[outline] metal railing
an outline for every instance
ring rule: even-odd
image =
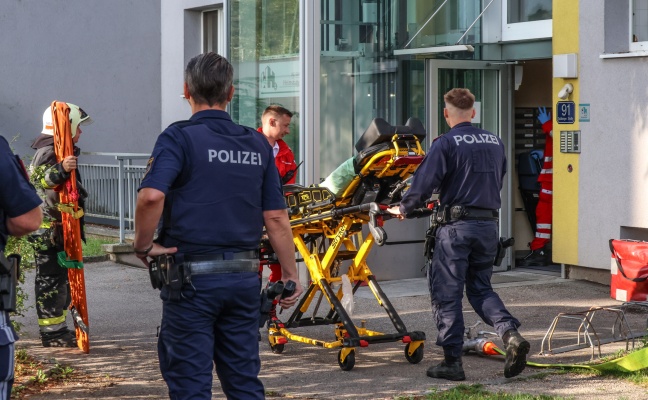
[[[90,217],[94,217],[111,220],[117,220],[119,225],[119,242],[124,244],[126,225],[130,231],[134,229],[134,220],[137,191],[147,166],[132,164],[133,160],[149,159],[150,154],[129,153],[83,152],[84,155],[115,157],[113,158],[118,161],[116,165],[97,164],[79,164],[79,170],[83,181],[83,185],[89,194],[85,204],[85,214]]]

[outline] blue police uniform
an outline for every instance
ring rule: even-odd
[[[286,208],[278,172],[274,163],[272,149],[265,138],[253,129],[234,124],[225,111],[207,110],[195,113],[190,120],[172,124],[157,139],[141,188],[156,188],[165,194],[163,220],[158,241],[164,247],[179,247],[175,260],[191,270],[191,288],[183,287],[183,297],[178,300],[171,299],[168,287],[162,288],[163,314],[158,346],[160,367],[172,399],[211,399],[213,364],[227,398],[242,399],[264,399],[264,386],[258,378],[260,363],[257,337],[258,333],[260,281],[258,277],[258,259],[256,255],[263,229],[263,211]],[[223,272],[222,266],[231,264],[236,272]],[[235,267],[250,264],[244,271]]]
[[[0,251],[4,251],[9,234],[6,227],[7,216],[13,218],[27,213],[40,205],[41,201],[34,188],[28,181],[27,174],[19,160],[12,152],[6,139],[0,135],[0,186]],[[18,338],[11,323],[8,311],[0,311],[0,399],[9,399],[14,378],[14,343]]]
[[[499,297],[493,290],[491,284],[492,268],[499,238],[497,211],[501,205],[500,193],[506,171],[506,157],[503,143],[497,136],[487,131],[473,127],[468,121],[456,125],[447,133],[434,140],[426,156],[414,175],[411,186],[401,201],[400,212],[406,216],[419,207],[434,193],[438,193],[440,204],[449,206],[462,205],[478,217],[469,216],[448,222],[438,227],[433,257],[428,273],[428,281],[431,294],[432,307],[438,331],[437,345],[443,346],[445,356],[460,357],[462,352],[464,325],[462,310],[463,287],[471,305],[484,322],[494,327],[500,336],[510,329],[517,329],[520,324],[507,310]]]

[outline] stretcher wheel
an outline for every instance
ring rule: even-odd
[[[269,341],[270,348],[273,354],[281,354],[284,350],[285,345],[283,344],[274,344],[273,346],[272,342]]]
[[[422,344],[413,352],[411,356],[409,354],[410,343],[408,343],[405,347],[404,353],[406,358],[410,363],[415,364],[419,363],[423,359],[424,353],[424,345]]]
[[[342,359],[342,351],[341,349],[338,353],[338,363],[341,369],[345,371],[348,371],[352,370],[355,364],[355,350],[351,350],[351,351],[347,356],[343,362]]]

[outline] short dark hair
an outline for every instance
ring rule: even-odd
[[[475,96],[471,93],[469,89],[461,88],[454,88],[449,91],[444,95],[444,99],[445,103],[449,104],[459,109],[464,111],[472,109],[475,101]]]
[[[193,57],[188,63],[185,70],[185,80],[189,93],[196,103],[209,105],[220,104],[226,103],[233,83],[233,67],[225,57],[213,52],[209,52]]]
[[[277,118],[281,116],[285,115],[291,118],[292,118],[293,114],[292,112],[285,108],[279,105],[274,104],[269,106],[263,111],[262,118],[269,114],[271,114],[272,117]]]

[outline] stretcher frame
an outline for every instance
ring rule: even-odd
[[[354,367],[356,348],[381,343],[401,341],[405,344],[405,357],[411,363],[415,364],[423,360],[425,333],[420,331],[409,331],[385,294],[367,264],[366,260],[374,244],[383,245],[387,237],[382,225],[389,216],[385,213],[386,205],[373,202],[353,205],[352,201],[356,190],[364,177],[371,176],[380,179],[390,177],[398,182],[394,190],[403,189],[405,180],[413,174],[425,154],[417,137],[395,134],[389,143],[382,143],[361,163],[360,170],[342,194],[337,197],[324,187],[285,186],[286,199],[290,212],[294,243],[310,274],[310,284],[297,306],[286,322],[272,320],[268,326],[268,340],[272,351],[277,354],[283,353],[284,346],[289,340],[331,349],[338,349],[338,364],[342,370],[349,371]],[[368,329],[363,320],[360,326],[356,325],[341,303],[342,293],[340,266],[343,261],[351,261],[346,274],[353,285],[353,294],[365,283],[374,295],[379,305],[383,307],[395,328],[396,333],[384,333]],[[293,333],[294,328],[319,325],[334,325],[335,340],[328,341],[311,338]],[[324,316],[317,316],[323,299],[329,304]],[[367,224],[370,232],[363,237],[362,226]],[[314,308],[310,316],[305,315],[313,304]]]

